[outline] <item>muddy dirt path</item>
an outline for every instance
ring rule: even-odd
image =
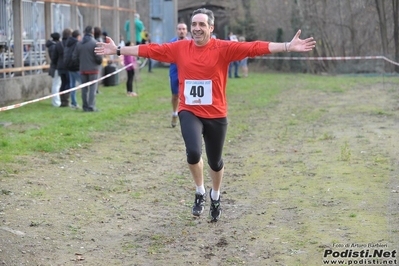
[[[210,223],[207,214],[197,220],[190,215],[194,192],[193,184],[185,163],[184,148],[179,129],[169,128],[169,117],[159,112],[143,112],[126,119],[125,124],[96,136],[96,141],[89,147],[56,154],[45,154],[22,158],[19,164],[13,166],[18,174],[0,173],[0,265],[323,265],[323,254],[326,249],[345,251],[338,245],[377,243],[391,250],[399,247],[399,182],[398,157],[399,129],[399,91],[381,85],[352,89],[343,93],[291,89],[284,92],[268,106],[251,110],[251,116],[229,115],[229,128],[242,123],[246,127],[239,136],[227,137],[225,149],[225,175],[222,198],[223,218],[217,223]],[[229,108],[240,108],[239,104],[231,104]]]

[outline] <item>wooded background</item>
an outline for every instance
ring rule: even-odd
[[[290,41],[298,29],[302,30],[302,38],[313,36],[317,42],[317,46],[314,51],[306,56],[326,56],[330,57],[345,56],[384,56],[399,63],[399,0],[268,0],[232,0],[230,4],[230,29],[238,35],[243,35],[249,40]],[[292,70],[315,73],[336,71],[341,72],[360,72],[364,73],[375,72],[399,72],[399,67],[385,62],[374,62],[361,60],[349,62],[329,61],[313,62],[276,62],[270,63],[279,69],[288,67]],[[295,53],[290,56],[303,56]],[[216,3],[221,1],[206,1]]]

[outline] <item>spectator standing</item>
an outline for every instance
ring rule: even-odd
[[[66,42],[68,38],[72,35],[72,30],[69,28],[67,28],[63,30],[62,35],[62,40],[56,44],[56,47],[54,55],[54,59],[53,59],[57,65],[58,74],[59,74],[61,78],[61,82],[60,93],[69,89],[69,73],[64,61],[64,47],[66,47]],[[60,107],[69,107],[69,94],[71,93],[64,93],[60,95],[61,100],[61,104]]]
[[[146,30],[145,32],[145,36],[146,38],[144,44],[148,44],[151,43],[151,37],[150,32],[149,34]],[[148,58],[148,72],[151,73],[152,73],[152,62],[151,58]]]
[[[69,82],[70,80],[69,87],[73,89],[76,85],[76,81],[80,84],[82,83],[79,71],[79,60],[72,60],[74,50],[75,50],[78,42],[81,41],[81,34],[79,30],[75,30],[72,32],[72,36],[67,39],[66,45],[64,48],[64,61],[68,70],[69,76]],[[71,97],[71,108],[76,109],[80,108],[79,107],[76,99],[76,95],[77,91],[75,90],[70,93]]]
[[[119,46],[121,46],[122,47],[126,45],[124,39],[123,35],[120,35],[120,41]]]
[[[141,33],[144,29],[145,28],[143,23],[140,19],[140,15],[137,13],[134,14],[135,20],[135,29],[136,45],[141,44],[142,40]],[[125,26],[126,36],[127,36],[126,41],[130,41],[131,43],[130,28],[130,20],[128,20],[125,22]]]
[[[240,78],[240,76],[238,74],[238,70],[240,61],[234,61],[230,63],[228,70],[228,75],[230,79],[232,77],[232,73],[231,73],[233,66],[234,68],[234,77],[236,78]],[[238,42],[237,36],[231,32],[230,31],[228,38],[228,40],[236,42]]]
[[[119,58],[116,57],[118,56],[112,55],[108,56],[104,56],[103,59],[102,68],[105,69],[106,66],[112,64],[117,63],[119,62]],[[103,31],[102,34],[102,40],[106,40],[106,38],[108,35],[109,34],[105,31]],[[104,75],[106,74],[104,70]]]
[[[102,31],[100,27],[96,26],[95,28],[94,26],[94,39],[97,41],[101,41],[99,42],[105,41],[101,38],[102,36]]]
[[[243,77],[248,77],[248,57],[247,57],[243,59],[242,59],[239,64],[239,65],[241,68],[243,73]],[[239,38],[239,42],[245,42],[246,40],[244,36],[240,36]]]
[[[59,41],[61,35],[57,32],[55,32],[50,35],[52,39],[47,41],[46,44],[48,51],[51,63],[50,64],[49,74],[52,78],[52,83],[51,94],[56,96],[52,96],[52,105],[55,107],[59,107],[61,104],[60,100],[59,91],[61,84],[61,79],[58,73],[58,71],[56,67],[56,62],[51,58],[54,58],[54,56],[56,45]]]
[[[135,31],[136,37],[136,43],[137,45],[141,43],[142,39],[141,37],[141,33],[145,28],[143,23],[140,19],[140,15],[137,13],[135,13],[135,21],[136,33]]]
[[[147,42],[148,34],[147,30],[144,29],[141,33],[141,44],[146,44]]]
[[[95,54],[94,50],[96,46],[97,41],[93,38],[93,30],[91,26],[87,26],[84,31],[85,35],[80,43],[79,41],[73,54],[73,60],[78,60],[82,83],[84,83],[98,79],[99,69],[102,62],[102,56]],[[96,85],[98,82],[90,85],[82,88],[82,105],[83,111],[87,112],[91,112],[98,111],[96,107],[96,93],[97,87]]]
[[[123,57],[124,61],[124,65],[126,66],[132,64],[132,65],[126,68],[127,74],[127,83],[126,81],[127,96],[135,97],[139,95],[137,93],[133,91],[133,82],[135,73],[136,63],[137,65],[136,59],[134,56],[128,55],[126,55]],[[129,41],[127,42],[126,42],[125,46],[130,46],[130,41]]]
[[[176,127],[178,119],[178,115],[179,93],[179,85],[178,72],[177,65],[173,63],[171,63],[169,68],[169,72],[170,84],[172,96],[171,100],[172,106],[172,116],[171,125],[172,127]],[[187,25],[184,23],[178,23],[176,30],[177,36],[170,40],[169,42],[173,42],[187,39]]]
[[[102,40],[105,41],[107,36],[108,36],[108,33],[105,31],[103,31],[102,34]]]

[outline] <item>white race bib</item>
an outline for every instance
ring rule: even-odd
[[[184,91],[185,100],[185,104],[190,105],[211,105],[212,103],[212,81],[210,80],[185,80]]]

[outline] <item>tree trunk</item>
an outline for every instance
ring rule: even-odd
[[[345,37],[344,31],[344,27],[342,26],[340,27],[341,37],[341,54],[342,56],[346,56],[345,45],[345,40],[344,35]],[[340,23],[341,25],[345,24],[343,22],[343,16],[341,10],[341,2],[339,2],[339,11]]]
[[[351,43],[352,51],[351,50],[352,56],[356,56],[359,54],[359,50],[357,42],[357,37],[356,39],[357,33],[356,26],[355,24],[354,17],[350,0],[347,0],[346,3],[346,7],[349,12],[350,16],[349,17],[349,27],[351,39]]]
[[[382,51],[384,56],[386,56],[388,53],[388,46],[387,27],[387,23],[385,11],[385,7],[384,0],[375,0],[376,6],[377,11],[379,19],[380,31],[381,42],[383,51]]]
[[[394,27],[394,37],[395,55],[395,61],[398,62],[399,62],[399,0],[392,0],[393,11]],[[395,72],[399,73],[399,66],[395,66]]]

